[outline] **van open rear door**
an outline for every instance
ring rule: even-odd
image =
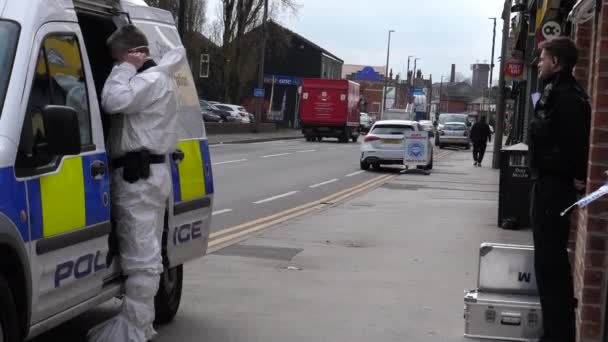
[[[209,149],[197,93],[190,68],[186,60],[175,76],[180,97],[179,128],[180,140],[177,153],[174,153],[170,161],[173,180],[173,193],[170,200],[168,223],[163,237],[166,242],[166,254],[171,267],[175,266],[204,255],[207,250],[214,192]],[[172,49],[182,46],[172,15],[166,11],[151,7],[130,5],[127,1],[123,1],[124,10],[128,12],[132,22],[147,35],[152,56],[157,62],[161,60],[163,55]]]
[[[117,14],[120,10],[120,0],[73,0],[75,8],[81,11],[93,14],[108,15],[112,15]]]

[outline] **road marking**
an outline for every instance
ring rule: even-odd
[[[351,177],[367,172],[363,170],[355,172],[354,172],[347,175],[344,177]]]
[[[320,183],[313,185],[310,186],[310,188],[316,188],[325,185],[333,183],[338,181],[340,179],[335,178],[335,179],[330,180]]]
[[[306,150],[298,151],[295,153],[304,153],[315,152],[318,150],[312,149],[310,150]]]
[[[244,240],[275,225],[306,214],[341,202],[351,198],[358,194],[372,189],[398,177],[398,175],[386,175],[377,177],[319,200],[315,201],[266,217],[261,218],[232,227],[215,232],[210,234],[209,248],[207,253],[211,253]]]
[[[214,166],[219,165],[230,164],[242,162],[248,161],[248,159],[241,159],[239,160],[234,160],[221,162],[213,163],[212,165]]]
[[[223,210],[214,211],[212,214],[212,216],[214,216],[219,215],[231,212],[234,210],[232,209],[225,209]]]
[[[254,202],[254,204],[261,204],[265,203],[279,199],[291,196],[299,192],[297,191],[292,191],[287,193],[275,196],[265,199]]]
[[[269,158],[282,156],[294,154],[292,153],[282,153],[280,154],[267,155],[260,157],[263,158]]]

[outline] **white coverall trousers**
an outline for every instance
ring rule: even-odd
[[[115,317],[91,329],[88,335],[89,342],[145,342],[157,335],[152,325],[155,317],[154,298],[158,290],[160,275],[163,270],[161,250],[161,243],[166,201],[170,193],[171,185],[171,175],[166,164],[151,164],[150,169],[150,177],[145,180],[141,179],[133,184],[123,181],[122,168],[114,170],[112,174],[112,205],[119,245],[121,267],[123,274],[127,276],[124,299],[121,312]]]

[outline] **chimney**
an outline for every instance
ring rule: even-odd
[[[452,64],[451,69],[450,83],[455,83],[456,73],[456,65],[454,64]]]

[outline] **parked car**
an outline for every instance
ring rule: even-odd
[[[368,113],[361,112],[360,115],[360,132],[364,133],[368,133],[371,128],[372,124],[372,120]]]
[[[464,149],[470,149],[471,143],[470,138],[470,134],[469,129],[465,123],[461,122],[446,122],[443,126],[439,131],[438,137],[439,141],[439,147],[444,148],[447,146],[461,146],[466,148]]]
[[[211,112],[202,112],[203,118],[205,122],[221,122],[223,121],[222,117],[218,115]]]
[[[235,122],[236,121],[243,123],[251,123],[251,119],[250,115],[246,110],[244,107],[240,106],[221,103],[215,105],[216,108],[229,112],[231,116],[235,118]]]
[[[361,148],[360,166],[362,170],[367,170],[371,166],[375,169],[379,169],[381,165],[403,165],[403,160],[405,155],[404,134],[408,131],[421,131],[420,125],[416,121],[400,120],[379,120],[372,127],[369,134],[364,139]],[[433,145],[429,138],[427,148],[430,153],[429,164],[417,166],[429,170],[433,168]]]
[[[468,127],[472,126],[468,120],[468,115],[461,113],[443,113],[439,115],[438,120],[435,126],[437,131],[438,132],[443,129],[444,125],[449,122],[459,122],[464,123]],[[439,147],[439,136],[437,133],[435,136],[435,145]]]
[[[210,112],[216,115],[220,116],[221,120],[218,122],[233,122],[237,121],[237,118],[233,116],[232,115],[229,111],[227,111],[219,109],[214,105],[211,102],[203,100],[199,101],[201,107],[201,111],[204,112]]]

